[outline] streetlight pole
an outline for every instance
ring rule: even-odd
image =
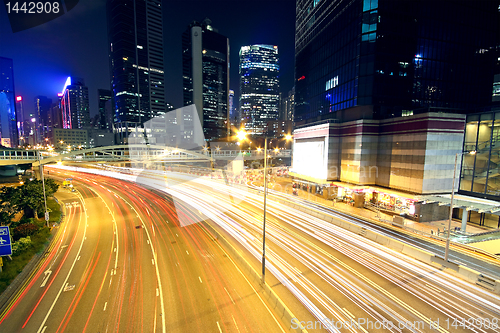
[[[263,240],[262,263],[262,275],[261,279],[262,285],[265,285],[265,262],[266,256],[265,258],[266,247],[265,243],[266,231],[266,219],[267,197],[267,144],[268,138],[266,135],[264,138],[264,194],[263,227]],[[239,140],[242,141],[245,139],[247,133],[243,131],[239,131],[237,135]],[[292,140],[292,135],[286,135],[285,140]]]
[[[40,156],[40,152],[41,151],[37,150],[38,160],[39,164],[40,172],[42,183],[44,198],[45,213],[44,216],[45,219],[47,224],[47,227],[49,227],[49,215],[47,207],[47,203],[46,196],[44,179],[43,170],[43,166],[41,162]]]
[[[444,260],[446,263],[448,260],[449,254],[450,238],[451,226],[453,209],[454,191],[454,187],[456,175],[457,164],[458,160],[458,156],[464,154],[469,153],[473,155],[477,152],[474,151],[470,151],[472,152],[464,152],[456,153],[455,158],[454,169],[452,183],[451,197],[450,204],[450,208],[448,226],[447,234],[445,251]]]
[[[266,214],[267,192],[267,136],[263,139],[265,140],[264,155],[264,201],[263,222],[263,244],[262,265],[262,284],[265,285],[265,252],[266,248],[265,244],[266,226]]]

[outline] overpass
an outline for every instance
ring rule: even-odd
[[[152,162],[176,163],[189,162],[203,162],[219,160],[233,160],[240,156],[245,160],[258,160],[264,158],[264,152],[255,150],[251,151],[227,150],[212,149],[212,151],[204,150],[188,150],[172,147],[154,145],[134,144],[127,145],[118,145],[57,152],[31,150],[13,149],[8,149],[0,150],[0,166],[16,165],[21,164],[31,164],[35,166],[66,161],[71,162],[100,162],[123,161]],[[291,158],[291,150],[269,150],[268,156],[272,158]]]

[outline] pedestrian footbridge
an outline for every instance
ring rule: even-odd
[[[63,162],[104,162],[117,161],[178,163],[185,162],[208,162],[216,160],[233,160],[237,158],[242,158],[245,160],[256,160],[264,158],[264,151],[249,151],[208,149],[200,150],[189,150],[172,147],[138,144],[131,144],[127,145],[118,145],[92,148],[88,149],[77,149],[70,151],[61,151],[6,149],[0,150],[0,166],[24,164],[31,164],[35,166],[52,163]],[[289,158],[291,155],[291,150],[269,150],[268,156],[274,158]]]

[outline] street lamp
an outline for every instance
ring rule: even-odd
[[[262,262],[262,277],[261,279],[262,285],[265,285],[265,252],[266,248],[265,244],[266,228],[266,217],[267,195],[267,143],[268,139],[266,135],[264,138],[264,198],[263,221],[263,239]],[[238,133],[238,138],[243,141],[246,137],[246,134],[243,130]],[[291,135],[290,138],[286,138],[287,140],[291,140]],[[260,150],[260,148],[257,149]]]
[[[32,118],[31,121],[33,123],[34,127],[34,141],[33,139],[34,146],[36,145],[37,141],[36,126],[36,118]]]
[[[45,212],[44,216],[46,221],[47,227],[49,227],[49,213],[47,207],[47,202],[46,198],[45,185],[43,171],[43,166],[41,162],[40,153],[40,151],[38,150],[36,151],[37,155],[39,164],[40,171],[40,175],[42,182],[43,192],[44,196],[44,200]]]
[[[464,152],[456,153],[455,158],[454,169],[452,183],[451,197],[450,204],[450,208],[447,235],[445,251],[444,260],[446,263],[448,260],[449,253],[450,237],[451,225],[453,209],[454,191],[454,187],[456,175],[457,164],[459,155],[469,154],[474,155],[476,154],[476,151],[471,151],[469,152]]]

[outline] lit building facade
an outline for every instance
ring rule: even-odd
[[[16,104],[14,80],[13,65],[13,60],[9,58],[0,57],[0,144],[5,147],[17,147],[18,143],[18,132],[16,114]]]
[[[140,1],[136,0],[107,0],[108,37],[109,43],[109,55],[111,74],[111,87],[114,106],[113,111],[114,125],[118,143],[127,143],[129,136],[135,137],[144,135],[143,123],[156,116],[165,113],[165,102],[163,46],[163,25],[161,1],[157,0]]]
[[[281,117],[280,115],[281,120],[288,121],[292,121],[292,123],[294,119],[295,99],[295,89],[293,88],[288,92],[288,96],[284,98],[282,98],[281,109]]]
[[[98,125],[99,129],[106,130],[109,132],[113,132],[113,123],[112,100],[112,91],[103,89],[98,89],[98,105],[99,109],[98,111],[99,119],[99,123]]]
[[[62,122],[64,129],[85,129],[90,127],[90,119],[89,102],[88,87],[86,87],[83,79],[79,78],[74,78],[68,77],[62,92],[61,104]]]
[[[466,1],[411,1],[370,0],[340,1],[333,7],[329,1],[307,0],[296,0],[295,120],[293,173],[299,178],[321,182],[340,181],[362,185],[377,185],[420,194],[449,193],[451,189],[455,154],[461,151],[466,114],[491,103],[498,33],[498,0],[472,4]]]
[[[462,161],[462,167],[460,185],[460,191],[468,194],[481,196],[489,199],[500,200],[500,106],[489,111],[478,114],[471,114],[467,116],[464,144],[464,155]],[[477,152],[474,154],[467,154],[472,151]]]
[[[45,96],[36,96],[34,100],[36,120],[37,132],[38,137],[37,139],[40,143],[40,139],[47,137],[48,134],[51,127],[51,113],[52,99],[50,99]]]
[[[23,97],[21,96],[16,96],[16,114],[17,122],[16,126],[17,128],[19,141],[19,145],[24,146],[27,141],[27,138],[25,137],[25,133],[24,114]]]
[[[240,63],[239,62],[240,90],[239,103],[242,122],[242,127],[249,133],[257,135],[263,135],[269,121],[274,121],[278,120],[280,99],[279,94],[279,64],[278,47],[273,45],[260,45],[242,46],[239,53]]]
[[[490,103],[495,61],[495,48],[498,42],[498,1],[483,1],[473,4],[467,1],[442,1],[342,0],[332,7],[330,1],[307,0],[296,0],[296,9],[295,77],[296,99],[295,121],[299,124],[311,123],[325,119],[335,119],[340,122],[361,119],[383,119],[427,112],[432,108],[439,108],[439,112],[466,113]]]
[[[183,83],[183,100],[184,106],[195,104],[201,122],[206,141],[218,140],[227,136],[229,132],[229,66],[229,39],[218,32],[211,24],[210,19],[206,19],[200,23],[193,21],[182,35]]]
[[[84,129],[75,129],[55,128],[51,133],[51,141],[56,149],[70,149],[72,150],[76,148],[89,148],[88,130]]]

